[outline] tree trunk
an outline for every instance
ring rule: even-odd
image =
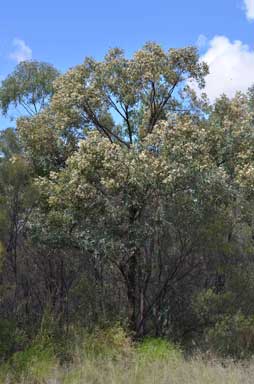
[[[136,253],[129,258],[128,265],[127,282],[126,280],[127,285],[127,289],[128,309],[128,320],[129,326],[131,330],[132,331],[136,333],[137,329],[136,313],[137,311],[137,298],[136,293],[137,283],[136,279],[137,273],[137,258]]]

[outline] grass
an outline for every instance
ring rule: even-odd
[[[151,384],[218,384],[253,384],[254,374],[254,367],[245,368],[235,365],[231,365],[224,367],[219,363],[205,363],[200,360],[195,359],[190,361],[166,362],[167,361],[159,362],[160,361],[150,362],[146,365],[135,362],[129,365],[124,362],[119,362],[105,361],[101,362],[97,361],[87,361],[81,366],[79,370],[75,370],[66,374],[64,378],[60,378],[59,382],[71,384],[89,383],[90,384]]]
[[[97,331],[95,335],[87,335],[73,346],[67,353],[72,358],[67,362],[60,362],[59,358],[48,343],[44,346],[37,344],[33,345],[25,351],[16,353],[11,360],[0,367],[0,384],[7,384],[254,384],[254,361],[234,363],[233,361],[220,360],[199,356],[185,359],[179,347],[160,339],[147,339],[135,346],[119,327],[113,330]]]
[[[200,359],[194,359],[187,361],[182,359],[177,361],[150,361],[146,364],[134,360],[121,360],[117,361],[110,359],[92,358],[86,359],[71,367],[67,368],[56,366],[47,367],[48,372],[44,375],[35,376],[36,370],[27,374],[16,381],[8,374],[2,378],[4,384],[16,383],[29,384],[114,384],[241,384],[253,384],[254,380],[254,363],[246,367],[232,363],[225,367],[219,362],[205,362]]]

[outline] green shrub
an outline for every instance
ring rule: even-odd
[[[166,360],[170,359],[173,360],[177,360],[181,358],[182,354],[181,350],[178,346],[173,344],[166,340],[159,338],[145,338],[142,342],[137,345],[136,349],[140,360],[149,361],[162,360]]]
[[[13,380],[22,380],[34,382],[39,382],[45,379],[49,375],[53,368],[57,363],[54,351],[54,346],[52,341],[49,335],[45,331],[45,329],[42,330],[28,347],[22,351],[18,351],[13,354],[10,358],[6,364],[9,368],[10,375],[12,376]]]
[[[10,357],[11,353],[15,351],[15,350],[23,345],[26,339],[24,332],[23,332],[17,328],[15,322],[7,320],[1,320],[0,323],[0,360],[4,360]]]
[[[223,356],[230,356],[237,359],[242,358],[250,358],[254,353],[254,317],[246,317],[240,313],[235,314],[237,315],[230,316],[226,316],[221,320],[216,323],[214,327],[207,331],[207,341],[209,346],[217,353]]]
[[[196,315],[198,321],[201,326],[209,324],[214,324],[221,318],[225,315],[237,312],[233,305],[234,297],[231,292],[224,292],[219,294],[215,293],[212,289],[208,289],[200,292],[193,300],[193,309]]]
[[[91,333],[85,333],[82,348],[85,355],[92,357],[102,356],[107,358],[108,357],[116,358],[131,353],[133,345],[131,339],[120,325],[115,325],[115,326],[102,329],[97,329]]]
[[[9,369],[10,374],[13,379],[20,380],[25,380],[35,382],[39,382],[47,378],[51,373],[53,369],[57,364],[55,357],[53,353],[53,349],[44,345],[37,345],[32,345],[32,346],[21,352],[17,352],[13,355],[8,363]]]

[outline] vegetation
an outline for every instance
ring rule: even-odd
[[[81,335],[79,335],[79,344],[73,353],[71,362],[67,365],[60,362],[53,353],[49,346],[42,349],[41,339],[39,345],[35,345],[25,352],[20,352],[14,355],[10,366],[3,365],[0,374],[4,383],[58,383],[70,384],[87,383],[101,383],[120,384],[172,383],[177,384],[226,383],[239,383],[243,382],[247,384],[253,382],[253,366],[237,363],[227,360],[222,362],[212,358],[197,356],[190,359],[184,359],[179,349],[165,341],[157,339],[149,339],[136,346],[117,328],[113,330],[100,331],[100,335],[84,335],[81,343]],[[100,336],[107,337],[107,347],[105,350],[105,344]],[[112,331],[114,331],[114,336],[112,339]]]
[[[0,90],[0,106],[3,114],[16,112],[16,126],[0,132],[0,349],[3,377],[20,382],[43,382],[44,377],[59,377],[60,382],[102,382],[106,374],[113,383],[130,382],[165,382],[170,375],[173,383],[224,382],[253,382],[252,364],[244,370],[239,363],[228,362],[227,358],[251,360],[254,350],[253,220],[254,146],[254,94],[252,86],[247,94],[237,93],[232,100],[223,95],[210,105],[204,93],[200,99],[189,86],[194,81],[203,88],[208,70],[206,63],[200,63],[196,48],[171,49],[166,52],[156,43],[148,43],[131,58],[126,58],[122,49],[111,49],[102,62],[87,57],[84,62],[61,75],[49,64],[23,61],[2,83]],[[208,362],[192,357],[198,351],[221,357],[225,363]]]

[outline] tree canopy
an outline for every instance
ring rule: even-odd
[[[8,76],[2,83],[0,89],[0,108],[5,116],[12,106],[16,110],[21,107],[20,113],[24,113],[30,116],[40,112],[47,104],[53,93],[53,81],[59,76],[59,72],[51,65],[46,63],[35,61],[23,61],[17,65],[13,73]]]

